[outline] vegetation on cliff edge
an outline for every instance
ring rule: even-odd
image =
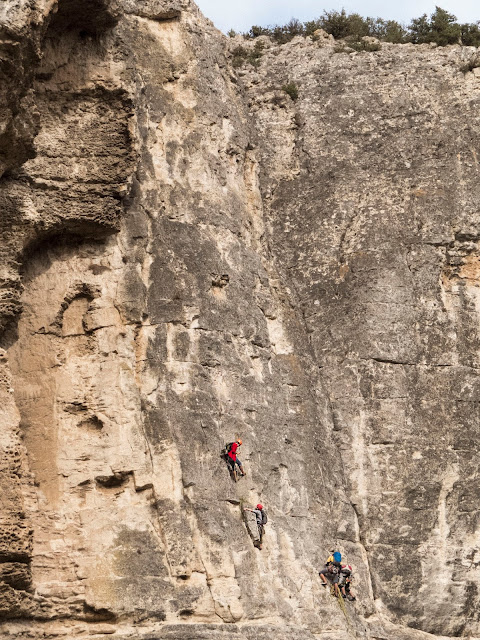
[[[288,42],[296,36],[313,36],[318,29],[322,29],[337,39],[345,39],[355,42],[366,36],[374,37],[382,41],[394,43],[412,43],[417,44],[434,42],[439,46],[445,46],[451,44],[462,44],[466,46],[480,46],[480,22],[462,24],[457,22],[456,16],[437,6],[435,10],[429,17],[425,14],[412,20],[408,26],[402,24],[393,20],[386,20],[379,18],[363,17],[357,13],[347,13],[344,8],[340,11],[325,11],[319,19],[304,22],[294,19],[282,26],[278,25],[265,27],[253,26],[244,36],[252,39],[264,35],[268,36],[280,44]],[[235,31],[229,31],[230,36],[236,35]]]

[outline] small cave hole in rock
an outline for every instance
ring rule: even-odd
[[[115,613],[106,608],[96,608],[86,603],[84,603],[83,607],[86,620],[94,622],[98,622],[115,621],[117,617]]]
[[[92,35],[98,35],[113,27],[117,23],[118,19],[109,9],[109,4],[107,0],[60,0],[58,4],[58,10],[51,20],[48,34],[55,33],[61,34],[67,31],[73,32],[77,32],[82,39]]]
[[[77,425],[81,428],[94,431],[101,431],[104,427],[104,423],[96,416],[91,416],[86,418]]]
[[[120,472],[115,472],[110,475],[100,476],[96,476],[95,479],[96,483],[101,487],[106,488],[118,488],[128,483],[131,472],[122,471]]]
[[[68,404],[64,407],[64,411],[68,413],[73,414],[83,413],[89,410],[88,409],[88,408],[84,403],[80,402],[73,402]]]

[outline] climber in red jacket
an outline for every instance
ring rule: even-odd
[[[242,476],[246,475],[241,462],[237,456],[238,447],[242,445],[242,441],[243,440],[239,439],[234,442],[230,443],[226,446],[227,461],[231,469],[233,475],[235,476],[236,470],[235,468],[237,464],[239,469]]]

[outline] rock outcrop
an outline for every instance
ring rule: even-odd
[[[224,38],[188,0],[7,0],[1,10],[0,305],[1,486],[0,631],[1,638],[257,639],[409,639],[480,634],[477,613],[478,555],[476,433],[478,334],[478,107],[480,79],[467,69],[475,49],[384,45],[378,52],[346,53],[329,38],[297,39],[281,47],[265,41],[252,60],[232,66],[232,53],[239,42]],[[358,601],[343,608],[321,588],[317,572],[334,545],[356,568]],[[270,514],[262,552],[255,548],[242,517],[242,507],[261,500]],[[240,454],[248,475],[233,484],[221,454],[223,445],[239,435],[244,441]]]

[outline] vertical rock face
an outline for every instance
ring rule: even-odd
[[[228,60],[228,44],[188,0],[100,1],[60,0],[56,2],[7,2],[2,9],[1,196],[0,379],[1,452],[0,625],[2,637],[240,638],[421,638],[421,630],[439,635],[478,634],[475,617],[478,549],[475,496],[477,285],[476,79],[459,71],[466,50],[389,47],[376,54],[350,56],[303,40],[265,51],[258,68],[235,73]],[[320,588],[317,570],[334,544],[356,568],[359,602],[346,610]],[[270,515],[262,552],[254,548],[241,509],[261,500]],[[220,455],[223,445],[239,436],[245,441],[239,453],[248,475],[234,484]],[[280,88],[290,80],[300,84],[300,100],[294,104]]]
[[[207,637],[223,636],[222,625],[242,622],[242,639],[275,633],[282,638],[323,630],[324,624],[337,636],[357,624],[335,614],[336,606],[319,593],[316,568],[338,535],[353,556],[361,556],[353,510],[344,495],[341,464],[330,438],[330,412],[291,292],[279,277],[266,240],[253,136],[237,82],[225,60],[222,39],[193,6],[173,3],[90,4],[63,2],[45,10],[38,62],[24,91],[32,94],[37,115],[32,158],[12,167],[2,179],[3,198],[16,226],[5,215],[6,264],[4,323],[21,308],[2,334],[12,379],[4,429],[12,441],[14,459],[5,461],[5,480],[17,505],[23,501],[24,514],[6,512],[5,531],[16,531],[24,520],[22,558],[25,578],[6,587],[2,603],[4,636],[21,637],[22,633],[92,634],[116,631],[124,636],[189,637],[199,623]],[[271,516],[263,556],[254,548],[241,514],[242,507],[263,500]],[[248,475],[235,486],[220,455],[224,443],[240,436],[246,441],[241,454]],[[4,562],[13,564],[13,545]]]
[[[301,39],[280,49],[267,50],[259,70],[245,75],[260,136],[262,177],[272,249],[298,296],[322,378],[332,402],[335,438],[343,457],[349,495],[359,518],[360,534],[368,552],[375,597],[383,602],[393,619],[438,635],[478,635],[477,605],[478,565],[478,513],[475,501],[478,468],[475,451],[478,431],[476,388],[478,384],[478,190],[477,170],[479,80],[462,69],[476,50],[384,45],[381,52],[349,55],[328,47],[319,49]],[[295,103],[278,91],[287,82],[298,83],[301,98]]]

